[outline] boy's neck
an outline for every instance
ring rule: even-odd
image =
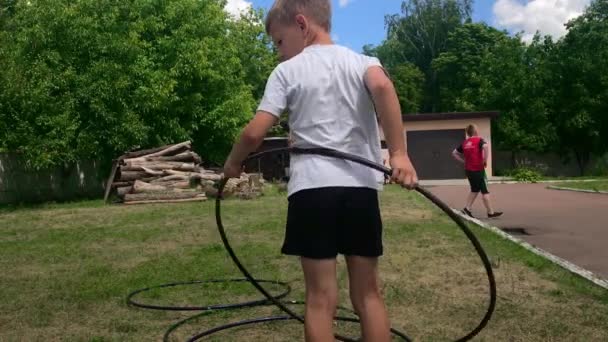
[[[310,38],[308,42],[306,43],[306,47],[314,45],[333,45],[334,43],[331,38],[330,34],[326,31],[322,29],[312,33]]]

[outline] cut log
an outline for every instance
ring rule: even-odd
[[[192,187],[189,181],[187,180],[176,180],[172,181],[154,182],[149,183],[153,185],[163,186],[167,188],[176,188],[187,189]]]
[[[190,177],[188,176],[176,175],[171,175],[163,177],[162,177],[155,180],[150,183],[154,184],[171,181],[185,181],[189,180]]]
[[[137,201],[160,200],[170,200],[181,199],[194,198],[203,194],[195,192],[190,193],[188,192],[150,192],[152,193],[128,194],[125,195],[125,202]]]
[[[263,179],[261,174],[250,174],[249,177],[249,185],[253,187],[259,188],[263,185],[262,183],[262,179]]]
[[[130,171],[122,171],[121,169],[119,181],[134,181],[138,179],[146,178],[147,174],[146,172]]]
[[[172,144],[159,147],[149,149],[133,151],[128,152],[119,158],[121,160],[132,158],[135,158],[147,155],[161,151],[162,151],[175,145]]]
[[[132,188],[132,186],[128,186],[126,187],[120,187],[116,189],[117,191],[117,195],[122,198],[123,197],[127,194],[131,192]]]
[[[179,193],[186,192],[192,192],[196,193],[203,194],[202,190],[199,188],[191,188],[185,189],[177,188],[173,188],[172,191],[175,192],[181,192]]]
[[[140,163],[134,162],[132,163],[130,162],[121,167],[121,170],[127,171],[166,170],[170,170],[187,171],[191,172],[198,171],[198,167],[193,163],[171,162],[144,162]]]
[[[126,181],[128,182],[116,182],[112,183],[112,187],[115,188],[123,187],[132,186],[134,182],[130,181]]]
[[[150,175],[157,176],[161,176],[163,175],[163,171],[157,171],[150,169],[146,167],[142,167],[143,171]]]
[[[178,175],[182,176],[189,177],[193,174],[198,174],[198,172],[195,173],[191,172],[181,171],[177,170],[167,169],[168,170],[163,170],[163,175],[165,176],[174,175]]]
[[[181,189],[187,189],[192,188],[191,183],[188,181],[177,181],[171,185],[172,188]]]
[[[177,154],[186,150],[190,150],[191,148],[191,141],[188,141],[173,145],[163,150],[153,153],[146,155],[148,157],[155,157],[160,156],[173,155]]]
[[[197,197],[195,198],[184,199],[168,200],[149,200],[135,201],[125,202],[124,204],[128,205],[147,204],[168,203],[176,203],[195,202],[199,202],[206,201],[208,197]]]
[[[222,179],[222,175],[217,174],[205,173],[200,173],[195,177],[200,177],[200,179],[205,180],[215,181],[219,181]],[[198,176],[199,175],[201,176]]]
[[[202,160],[200,156],[194,152],[188,151],[172,156],[168,156],[150,157],[146,156],[135,158],[125,159],[124,162],[129,163],[137,162],[135,163],[148,162],[153,162],[153,161],[157,162],[172,161],[191,162],[197,164],[201,164]]]
[[[144,182],[137,180],[136,180],[133,186],[133,193],[157,192],[160,191],[167,191],[167,187],[159,185],[154,185]]]

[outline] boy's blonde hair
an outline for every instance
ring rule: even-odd
[[[473,137],[473,136],[477,135],[478,131],[477,126],[474,124],[469,124],[466,128],[466,133],[469,137]]]
[[[331,29],[331,4],[329,0],[276,0],[267,15],[265,25],[267,33],[270,33],[271,26],[275,24],[288,25],[293,23],[296,15],[302,14],[309,18],[322,27],[329,33]]]

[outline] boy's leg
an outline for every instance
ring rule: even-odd
[[[350,297],[354,308],[360,318],[363,341],[368,342],[386,342],[390,341],[390,323],[384,302],[379,288],[378,279],[378,258],[374,257],[346,256],[349,276]]]
[[[482,199],[487,211],[487,214],[489,218],[493,218],[498,217],[502,215],[502,212],[495,212],[492,206],[490,196],[487,185],[487,179],[485,176],[485,171],[483,172],[484,176],[483,181],[481,184],[480,190],[482,194]]]
[[[464,207],[470,211],[479,193],[480,192],[470,192],[467,198],[466,207]]]
[[[363,340],[367,342],[384,342],[390,340],[390,326],[387,314],[379,288],[378,281],[378,257],[383,254],[382,233],[383,229],[379,205],[378,192],[372,189],[355,188],[346,191],[341,212],[341,220],[339,227],[338,252],[344,255],[347,262],[349,276],[350,296],[354,307],[361,321],[361,325]]]
[[[333,329],[333,322],[336,310],[338,292],[336,274],[336,259],[314,259],[301,257],[301,262],[304,273],[306,292],[305,323],[305,338],[306,342],[334,342]]]
[[[493,214],[494,212],[493,207],[492,209],[490,194],[488,193],[484,193],[486,194],[482,194],[482,198],[483,202],[488,214]]]
[[[467,198],[465,209],[465,213],[470,216],[472,216],[471,211],[474,203],[480,191],[479,176],[476,172],[466,171],[467,178],[469,182],[470,188],[470,192]]]

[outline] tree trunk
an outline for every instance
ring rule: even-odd
[[[514,169],[517,167],[517,162],[516,153],[515,151],[511,151],[511,168]]]
[[[574,153],[576,158],[580,173],[580,176],[584,176],[586,171],[586,168],[588,164],[590,157],[590,156],[589,152],[583,151],[579,151],[575,150]]]

